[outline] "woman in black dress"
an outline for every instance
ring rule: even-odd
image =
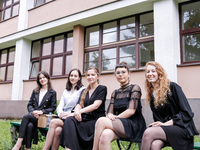
[[[38,86],[37,88],[33,90],[30,100],[28,103],[27,108],[29,113],[24,116],[23,116],[21,124],[19,130],[19,136],[17,141],[15,145],[12,150],[19,150],[23,141],[24,140],[26,144],[26,150],[30,150],[32,141],[32,139],[34,139],[33,144],[37,144],[38,140],[37,125],[38,119],[40,114],[49,114],[49,112],[53,113],[55,111],[56,107],[57,104],[55,103],[57,102],[56,97],[56,91],[53,90],[51,85],[50,78],[50,77],[47,72],[43,71],[40,71],[37,76],[37,82]]]
[[[95,134],[94,141],[93,150],[107,150],[111,149],[110,145],[111,141],[115,140],[119,138],[128,138],[130,141],[135,142],[140,142],[144,131],[146,127],[145,121],[142,114],[142,108],[140,99],[141,97],[141,90],[139,86],[137,85],[129,84],[130,72],[128,65],[124,62],[123,62],[121,63],[115,67],[115,75],[117,79],[121,86],[119,89],[115,90],[112,94],[108,113],[106,117],[102,117],[97,120],[95,127]]]
[[[142,140],[141,146],[141,150],[160,150],[163,146],[169,145],[175,150],[193,150],[193,143],[194,135],[197,135],[198,133],[194,124],[193,119],[194,114],[191,109],[187,100],[180,86],[175,83],[170,81],[167,77],[166,73],[163,68],[159,63],[155,62],[148,62],[146,65],[146,79],[145,84],[147,91],[147,99],[150,105],[153,115],[154,121],[156,122],[151,123],[144,133]]]
[[[92,149],[94,134],[94,128],[96,121],[99,117],[105,116],[105,102],[107,93],[107,89],[106,86],[100,85],[99,84],[99,76],[100,76],[98,68],[92,67],[91,67],[87,69],[86,73],[87,81],[89,82],[89,86],[84,90],[75,109],[74,113],[68,115],[64,122],[63,129],[61,133],[60,145],[64,147],[65,147],[66,150],[72,149],[70,150],[90,150]]]

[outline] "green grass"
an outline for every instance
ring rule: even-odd
[[[8,120],[1,120],[0,123],[0,150],[10,150],[12,149],[12,145],[10,129],[10,121]],[[45,142],[45,138],[39,134],[39,140],[38,145],[34,145],[33,143],[31,150],[42,150],[44,146]],[[117,142],[115,141],[114,140],[111,144],[111,149],[114,150],[118,150]],[[196,142],[200,142],[200,138],[199,136],[195,136],[194,141]],[[138,146],[136,144],[136,148],[135,149],[135,144],[132,144],[131,150],[132,149],[139,150]],[[166,148],[161,149],[163,150],[172,150],[172,148],[170,147],[166,147]],[[127,147],[128,146],[128,142],[122,142],[123,145]],[[59,146],[59,150],[64,150],[64,148],[60,147]]]

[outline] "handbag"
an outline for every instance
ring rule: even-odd
[[[40,116],[39,114],[38,123],[38,127],[41,128],[46,128],[47,126],[48,114],[41,114]],[[57,116],[53,114],[51,114],[51,115],[53,120],[55,117]],[[50,123],[50,122],[49,121],[49,123]]]

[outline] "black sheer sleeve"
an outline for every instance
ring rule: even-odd
[[[141,98],[141,90],[139,86],[138,85],[134,85],[131,91],[130,99],[129,106],[128,108],[131,109],[137,109],[138,105],[139,107],[139,102]]]
[[[107,114],[110,113],[114,114],[113,108],[114,104],[115,95],[115,91],[113,91],[111,95],[111,98],[109,106],[107,110]]]

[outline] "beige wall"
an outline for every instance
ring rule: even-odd
[[[111,95],[111,94],[114,90],[119,88],[120,86],[120,85],[116,79],[114,73],[110,74],[102,74],[100,78],[100,84],[103,85],[107,86],[107,91],[108,91],[107,95],[107,99],[110,99]],[[141,87],[142,91],[142,97],[146,96],[145,95],[144,86],[144,71],[139,71],[137,72],[132,72],[131,74],[130,83],[134,84],[138,84]],[[51,79],[52,84],[54,91],[55,89],[57,93],[57,97],[58,101],[61,97],[64,89],[65,89],[67,80],[67,76],[66,78],[55,79]],[[23,100],[29,100],[33,89],[37,86],[36,83],[36,81],[26,81],[24,82],[23,91]],[[88,83],[86,78],[87,77],[83,76],[82,81],[85,87],[87,87]]]
[[[184,92],[187,98],[200,98],[200,91],[199,93],[200,87],[200,67],[199,65],[197,66],[192,66],[178,67],[177,71],[178,83],[182,88],[182,89]]]
[[[18,22],[18,16],[7,20],[0,23],[0,37],[2,37],[13,33],[17,32]]]
[[[92,0],[94,1],[88,0],[56,0],[51,2],[36,8],[31,10],[29,10],[28,16],[28,27],[31,27],[48,22],[59,18],[73,14],[79,12],[95,7],[108,3],[115,1],[117,0]]]
[[[1,93],[0,96],[0,100],[11,100],[12,90],[12,83],[4,83],[6,84],[3,83],[1,84],[0,85],[0,89]]]
[[[100,78],[100,84],[103,85],[107,86],[107,99],[110,99],[111,97],[112,92],[116,89],[120,88],[120,85],[118,81],[117,81],[115,76],[114,73],[112,74],[104,74],[104,75],[102,74]],[[144,71],[139,71],[137,72],[131,72],[130,83],[139,85],[141,87],[142,93],[142,97],[143,99],[145,95],[144,84]],[[88,84],[85,76],[83,79],[83,82],[84,86],[87,86]]]

